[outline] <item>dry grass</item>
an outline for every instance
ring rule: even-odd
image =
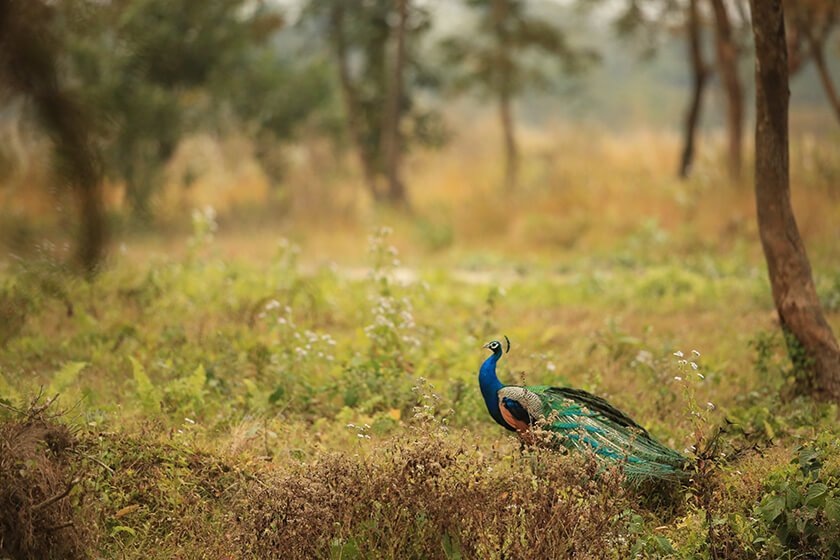
[[[79,464],[71,453],[76,442],[68,427],[45,419],[43,414],[31,412],[17,420],[0,423],[0,554],[22,560],[61,559],[82,557],[88,549],[91,532],[86,508],[81,505],[77,488]]]

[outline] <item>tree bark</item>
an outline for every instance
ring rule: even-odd
[[[708,76],[708,69],[703,59],[701,30],[698,9],[698,0],[689,0],[687,26],[689,52],[692,71],[692,95],[685,122],[685,128],[684,147],[682,153],[679,170],[679,177],[684,179],[688,176],[694,158],[695,148],[696,129],[699,122],[702,105],[702,101]]]
[[[402,109],[403,86],[405,59],[405,46],[409,4],[409,0],[395,0],[398,18],[396,27],[392,30],[393,50],[386,97],[381,144],[388,187],[387,196],[389,203],[395,206],[407,206],[408,202],[406,190],[401,178],[400,169],[402,150],[402,138],[400,132],[400,120]]]
[[[366,145],[362,122],[360,118],[360,105],[349,67],[349,56],[344,27],[344,11],[343,0],[335,0],[332,5],[330,17],[331,21],[332,37],[338,71],[340,88],[348,131],[355,148],[362,170],[365,183],[372,197],[376,200],[380,200],[382,196],[377,184],[377,175],[374,157]]]
[[[840,120],[840,98],[828,70],[824,55],[823,44],[809,33],[807,39],[812,58],[816,66],[827,98],[838,120]]]
[[[840,402],[840,347],[823,314],[813,281],[810,264],[792,210],[789,187],[788,106],[789,101],[788,68],[782,0],[751,0],[753,29],[756,54],[756,156],[755,185],[759,231],[767,263],[774,301],[792,360],[797,367],[809,375],[798,378],[798,388],[811,394],[818,399]]]
[[[727,111],[728,163],[730,177],[734,179],[740,178],[742,163],[743,99],[741,82],[738,71],[738,47],[735,41],[730,18],[723,0],[711,0],[713,10],[715,18],[715,29],[717,57],[719,72],[725,92]]]

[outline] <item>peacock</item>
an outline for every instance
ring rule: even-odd
[[[652,437],[647,430],[602,398],[579,389],[547,386],[523,386],[503,385],[496,373],[496,366],[503,353],[502,344],[495,340],[485,345],[493,354],[484,361],[479,371],[479,386],[490,415],[500,425],[508,430],[517,432],[522,440],[527,443],[542,441],[552,446],[563,446],[571,450],[594,452],[595,456],[605,461],[615,461],[621,464],[628,481],[639,483],[654,480],[678,481],[687,477],[688,458],[664,445]],[[506,353],[510,351],[510,341],[505,335]]]

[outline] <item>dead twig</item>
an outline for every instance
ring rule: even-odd
[[[76,478],[69,483],[67,485],[64,491],[56,495],[46,499],[40,503],[36,504],[31,508],[32,512],[36,512],[49,506],[67,497],[71,491],[74,486],[81,480]]]
[[[81,457],[89,460],[97,464],[106,470],[111,474],[114,475],[115,473],[114,469],[109,466],[100,460],[83,452],[77,450],[71,449],[70,452],[77,455]]]
[[[45,528],[44,531],[46,532],[50,532],[59,530],[70,527],[74,527],[74,522],[72,521],[68,521],[55,526]]]

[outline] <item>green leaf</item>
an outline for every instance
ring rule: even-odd
[[[776,495],[765,498],[757,508],[757,514],[766,523],[771,524],[780,516],[785,507],[785,500],[782,496]]]
[[[802,502],[802,497],[801,493],[798,488],[788,484],[786,484],[785,500],[785,504],[787,509],[793,509],[800,506]]]
[[[840,498],[834,497],[826,499],[825,503],[824,508],[825,515],[828,520],[834,523],[840,523]]]
[[[673,554],[677,552],[673,547],[670,541],[666,537],[660,536],[655,536],[657,547],[659,552],[667,554]]]
[[[447,559],[448,560],[461,560],[462,557],[460,549],[457,542],[452,538],[448,532],[443,534],[442,541],[442,546]]]
[[[820,507],[825,503],[825,499],[828,492],[828,487],[822,483],[816,483],[811,485],[806,494],[805,499],[805,504],[809,506]]]
[[[80,373],[85,367],[89,365],[87,362],[68,362],[61,367],[53,376],[52,380],[49,386],[49,393],[60,393],[64,391],[76,381]]]
[[[17,390],[6,380],[1,371],[0,372],[0,399],[9,399],[10,401],[18,398],[19,394]]]
[[[129,357],[132,365],[133,377],[136,387],[138,398],[144,410],[148,413],[153,414],[159,412],[161,399],[160,392],[153,384],[147,374],[142,364],[133,357]]]
[[[190,396],[197,401],[203,401],[203,392],[207,379],[206,371],[202,363],[200,364],[191,375],[186,378],[185,383],[185,388]]]
[[[119,525],[114,527],[111,531],[111,536],[115,536],[121,533],[126,533],[132,536],[136,536],[136,532],[133,528],[126,526]]]

